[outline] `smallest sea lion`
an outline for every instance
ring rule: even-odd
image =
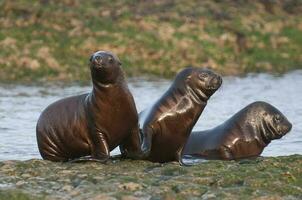
[[[254,157],[259,156],[263,150],[272,140],[280,138],[290,131],[292,127],[292,125],[284,115],[276,108],[265,102],[254,102],[241,110],[222,124],[212,129],[198,132],[193,132],[187,142],[184,151],[184,155],[196,158],[212,159],[233,160]]]

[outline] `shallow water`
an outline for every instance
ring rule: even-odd
[[[262,154],[264,156],[273,156],[297,154],[302,154],[302,139],[301,135],[302,129],[302,71],[296,71],[277,77],[265,74],[251,75],[244,77],[223,77],[223,86],[211,97],[205,110],[193,130],[201,130],[211,128],[218,125],[223,122],[248,104],[259,100],[268,102],[277,107],[280,111],[284,113],[293,124],[292,131],[281,139],[272,141]],[[34,158],[40,158],[36,143],[35,132],[36,122],[42,110],[51,103],[63,97],[85,93],[91,90],[91,86],[69,85],[30,86],[1,84],[0,87],[0,160],[24,160]],[[172,81],[168,80],[130,79],[129,84],[130,90],[132,91],[139,111],[153,104],[167,89]],[[120,153],[116,148],[112,153],[112,155]]]

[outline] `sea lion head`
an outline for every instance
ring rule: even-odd
[[[222,79],[221,76],[210,70],[205,68],[201,68],[189,67],[180,72],[180,75],[184,76],[185,83],[190,91],[198,96],[198,98],[204,101],[207,101],[215,92],[220,87],[222,83]]]
[[[251,104],[252,108],[254,108],[250,110],[254,110],[252,114],[260,120],[260,127],[262,137],[264,140],[264,142],[268,144],[271,140],[278,139],[280,138],[289,132],[291,131],[292,125],[286,117],[276,108],[270,104],[265,102],[259,101]]]
[[[92,79],[97,82],[99,82],[103,84],[111,84],[116,82],[118,78],[122,76],[121,69],[121,63],[118,57],[111,52],[107,51],[96,51],[90,58],[90,66]]]

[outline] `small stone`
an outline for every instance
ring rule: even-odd
[[[207,193],[203,195],[202,198],[203,199],[212,199],[216,198],[216,195],[212,193]]]
[[[18,181],[16,184],[17,187],[19,187],[25,184],[25,181]]]
[[[128,182],[130,183],[126,183],[119,185],[119,188],[126,190],[128,190],[132,191],[142,189],[142,186],[139,184],[132,182]]]
[[[29,178],[33,176],[29,174],[28,174],[22,174],[21,177],[24,178]]]
[[[74,189],[76,190],[73,190],[69,193],[72,197],[77,196],[80,194],[80,190]]]
[[[122,195],[121,200],[139,200],[142,199],[134,196],[131,196],[127,195],[129,196],[123,196]]]
[[[62,190],[66,191],[70,191],[74,188],[70,185],[66,185],[64,186],[63,186]]]
[[[70,170],[63,170],[59,173],[64,174],[71,174],[73,172]]]
[[[81,178],[86,178],[87,176],[87,174],[79,174],[78,177]]]
[[[116,200],[116,198],[110,196],[105,194],[102,194],[98,195],[92,198],[92,200]]]

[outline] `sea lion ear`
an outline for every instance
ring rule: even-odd
[[[205,68],[203,69],[208,70],[212,70],[212,66],[208,65],[207,65],[203,67]]]
[[[89,59],[89,60],[91,63],[94,55],[95,54],[92,54]]]

